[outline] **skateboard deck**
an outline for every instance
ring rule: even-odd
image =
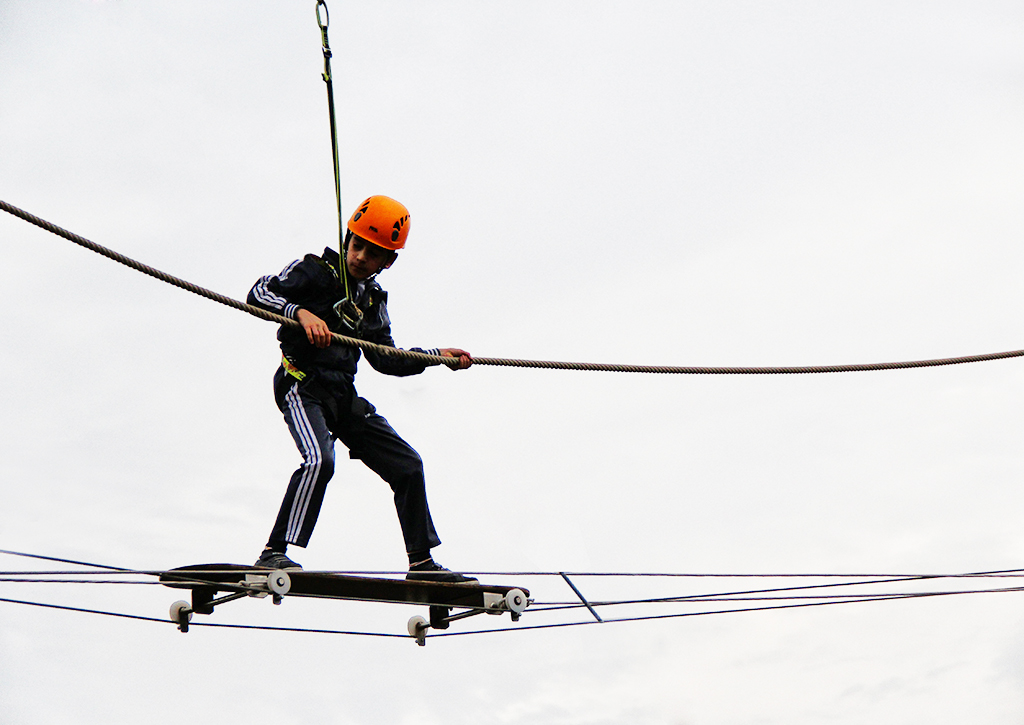
[[[409,621],[409,632],[422,646],[427,628],[446,629],[451,621],[482,613],[500,614],[508,611],[516,622],[529,603],[529,591],[520,587],[467,583],[463,584],[387,578],[297,570],[280,570],[232,564],[202,564],[173,569],[160,573],[159,582],[171,588],[192,590],[192,602],[176,601],[171,608],[171,617],[185,633],[192,613],[211,614],[217,605],[240,598],[272,596],[276,605],[291,596],[428,605],[430,613],[429,623],[420,616]],[[451,609],[467,610],[453,616]]]

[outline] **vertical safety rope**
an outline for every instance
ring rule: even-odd
[[[329,14],[325,0],[318,0],[316,8],[317,23],[320,29],[323,54],[324,58],[324,70],[321,76],[326,83],[333,159],[334,181],[338,219],[339,239],[339,274],[343,282],[346,299],[351,299],[347,271],[345,263],[344,240],[345,227],[342,208],[339,153],[331,65],[332,52],[330,48],[328,38]],[[321,6],[324,10],[321,18]]]

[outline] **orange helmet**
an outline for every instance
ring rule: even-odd
[[[402,249],[408,236],[410,216],[405,206],[391,198],[379,194],[368,198],[359,206],[348,222],[347,227],[349,231],[380,247],[393,251]]]

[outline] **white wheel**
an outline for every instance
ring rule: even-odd
[[[419,646],[425,646],[426,640],[426,632],[430,625],[424,617],[418,615],[410,618],[408,622],[407,629],[409,633],[416,641]]]
[[[529,601],[525,593],[519,589],[513,589],[505,594],[505,603],[510,611],[517,615],[521,613],[527,608]]]
[[[289,574],[281,569],[268,575],[267,582],[268,589],[275,595],[283,596],[289,592],[291,583]]]
[[[411,636],[419,638],[422,634],[429,626],[427,621],[424,617],[417,615],[410,618],[407,626],[408,632]]]
[[[169,613],[171,621],[178,625],[183,632],[187,631],[189,622],[191,621],[193,612],[188,602],[179,599],[170,606]]]

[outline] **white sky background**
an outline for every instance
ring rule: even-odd
[[[399,345],[463,346],[479,356],[684,365],[793,365],[922,359],[1024,348],[1017,293],[1024,262],[1024,10],[1016,2],[334,2],[330,2],[345,211],[373,192],[398,197],[412,210],[412,235],[396,266],[382,276]],[[1022,567],[1024,361],[1013,360],[939,369],[793,377],[644,376],[477,367],[398,380],[363,367],[358,388],[424,456],[443,564],[472,571],[664,571],[698,573],[957,573]],[[1019,722],[1024,715],[1024,595],[1013,592],[436,639],[422,649],[404,640],[196,628],[185,637],[169,626],[4,604],[0,618],[0,718],[5,724],[211,721],[254,711],[282,723],[639,723],[643,724]],[[315,2],[0,2],[0,198],[147,264],[239,299],[259,276],[336,240],[329,134]],[[6,304],[1,322],[0,548],[143,569],[256,558],[298,456],[271,398],[270,380],[277,360],[273,326],[150,279],[3,213],[0,228]],[[310,548],[294,554],[308,569],[401,569],[405,557],[387,486],[343,454]],[[202,621],[401,632],[414,607],[288,600],[234,602]],[[0,596],[161,617],[178,594],[165,588],[0,583]],[[777,586],[790,580],[579,581],[593,598],[670,595]],[[573,598],[557,580],[515,577],[547,601]],[[33,562],[4,556],[0,570],[25,569]]]

